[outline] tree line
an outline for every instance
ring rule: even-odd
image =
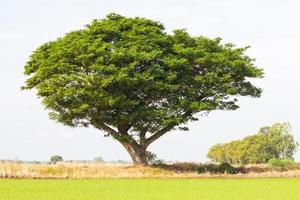
[[[232,164],[237,164],[241,165],[250,164],[257,164],[266,163],[273,158],[285,160],[293,160],[293,156],[297,150],[298,144],[291,133],[291,127],[289,123],[276,123],[270,126],[263,127],[259,129],[258,133],[244,138],[240,140],[236,140],[226,143],[213,145],[209,150],[208,154],[208,158],[215,162],[226,162]]]

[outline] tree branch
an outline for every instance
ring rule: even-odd
[[[104,130],[105,131],[115,138],[117,138],[119,135],[119,133],[104,123],[98,123],[93,125],[95,126],[95,127],[101,130]]]
[[[145,142],[145,137],[148,130],[147,128],[143,128],[140,132],[139,137],[140,135],[140,145],[143,145]]]
[[[126,134],[132,126],[131,124],[125,124],[119,127],[118,128],[119,133],[122,134],[126,135]]]
[[[169,131],[173,129],[176,126],[180,124],[173,122],[175,123],[170,124],[158,131],[147,139],[145,141],[145,145],[146,147],[150,145],[153,142]],[[188,111],[181,116],[185,118],[188,117],[190,115],[194,114],[193,113],[192,111]]]
[[[111,135],[111,136],[122,144],[126,142],[132,144],[130,145],[134,145],[136,147],[140,146],[139,145],[135,139],[130,135],[126,132],[122,132],[122,133],[115,130],[104,123],[93,123],[93,125],[97,128],[106,132]],[[125,127],[128,129],[130,129],[131,124],[130,126]],[[121,140],[125,138],[124,137],[128,138],[123,141]]]
[[[177,124],[171,124],[167,126],[158,131],[147,139],[146,139],[144,144],[146,145],[144,146],[148,146],[153,142],[163,135],[167,132],[174,128]]]

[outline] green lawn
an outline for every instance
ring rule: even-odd
[[[188,179],[141,179],[127,180],[123,179],[119,180],[106,179],[92,180],[40,180],[0,179],[0,200],[99,200],[155,200],[159,199],[166,200],[186,200],[190,199],[197,200],[300,200],[300,179]]]

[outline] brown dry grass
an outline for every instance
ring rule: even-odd
[[[146,166],[135,166],[123,164],[90,164],[68,163],[60,163],[55,165],[39,164],[28,164],[6,163],[0,163],[0,177],[5,178],[69,178],[73,179],[80,178],[78,179],[91,178],[151,178],[177,177],[180,175],[175,172],[168,170]]]
[[[285,171],[276,170],[270,169],[266,170],[266,168],[262,166],[256,166],[255,170],[249,170],[249,173],[245,174],[237,174],[233,175],[225,174],[199,174],[194,171],[196,165],[188,163],[176,164],[169,167],[165,167],[135,166],[123,164],[90,164],[68,163],[60,163],[56,165],[38,164],[21,164],[8,162],[6,163],[0,163],[0,178],[50,178],[75,179],[98,178],[171,178],[249,178],[282,177],[300,177],[300,170],[296,169]]]

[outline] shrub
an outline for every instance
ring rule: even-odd
[[[237,167],[237,168],[229,164],[224,162],[219,165],[213,164],[203,164],[198,167],[198,173],[205,173],[209,172],[210,173],[224,173],[233,174],[242,173],[246,173],[246,171],[245,167]]]
[[[269,160],[268,163],[270,166],[275,167],[286,167],[284,166],[290,165],[294,163],[292,160],[285,160],[274,158],[273,158]]]
[[[226,162],[222,163],[219,165],[219,172],[222,173],[236,174],[237,173],[237,169],[228,163],[224,163]]]
[[[199,166],[197,171],[199,172],[197,173],[205,173],[209,172],[210,173],[218,173],[218,165],[212,164],[203,164]]]
[[[170,165],[175,169],[178,169],[183,172],[197,172],[198,168],[199,168],[199,164],[197,163],[181,162],[177,162]]]

